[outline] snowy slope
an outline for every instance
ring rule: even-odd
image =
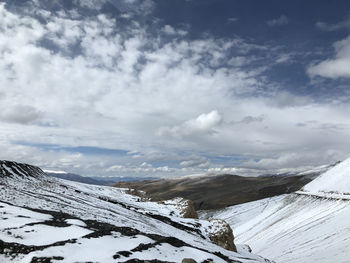
[[[234,230],[237,243],[247,244],[252,248],[253,252],[273,260],[278,263],[286,262],[301,263],[309,262],[332,263],[350,262],[350,226],[349,222],[350,214],[350,200],[347,200],[347,195],[350,191],[350,180],[349,173],[350,161],[347,159],[305,186],[303,190],[294,194],[284,195],[230,207],[214,213],[202,213],[201,218],[207,218],[214,217],[226,220]]]
[[[321,175],[307,185],[303,187],[302,191],[313,194],[318,194],[322,193],[331,194],[335,194],[348,195],[350,199],[350,158],[338,164],[334,167]],[[342,196],[345,198],[347,197]]]
[[[285,196],[270,198],[231,207],[217,213],[213,217],[225,219],[230,224],[234,231],[237,243],[243,244],[247,244],[251,247],[253,252],[273,260],[278,263],[287,262],[304,263],[309,262],[332,263],[350,262],[350,254],[349,250],[350,242],[350,229],[349,225],[350,211],[350,201],[318,198],[311,196],[292,194]]]
[[[39,260],[50,260],[54,262],[137,262],[134,260],[160,260],[156,262],[180,262],[184,258],[192,258],[199,262],[211,259],[215,262],[269,262],[256,255],[243,251],[237,253],[226,250],[212,243],[206,235],[208,225],[206,221],[180,218],[180,212],[175,206],[142,201],[139,197],[126,194],[124,189],[102,186],[95,186],[71,182],[46,176],[40,169],[32,166],[10,162],[0,161],[0,262],[43,262]]]

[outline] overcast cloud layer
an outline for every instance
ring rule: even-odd
[[[350,153],[349,85],[350,69],[350,35],[316,48],[291,49],[283,43],[263,41],[238,34],[219,36],[209,31],[193,33],[193,25],[186,23],[169,24],[158,16],[160,2],[148,0],[91,1],[73,1],[66,7],[57,2],[34,0],[23,3],[9,2],[0,4],[0,158],[31,163],[45,168],[64,170],[85,175],[172,176],[211,172],[227,172],[238,173],[247,169],[274,169],[327,164],[347,157]],[[293,17],[285,13],[271,16],[262,22],[266,30],[284,30],[293,23]],[[312,22],[313,30],[319,34],[329,34],[340,29],[347,33],[349,23],[343,20],[332,23],[321,21]],[[244,18],[233,16],[225,20],[226,26],[236,27]],[[283,68],[291,73],[285,75],[294,81],[285,83],[278,70]]]

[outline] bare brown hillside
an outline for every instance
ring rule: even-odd
[[[256,177],[245,177],[236,175],[226,174],[214,176],[188,177],[180,179],[159,180],[130,182],[121,182],[114,185],[117,187],[123,187],[146,191],[147,196],[155,200],[161,200],[170,199],[176,197],[182,197],[193,201],[196,209],[217,209],[232,205],[239,204],[264,198],[294,192],[309,182],[319,174],[316,173],[311,174],[294,176],[278,176]]]

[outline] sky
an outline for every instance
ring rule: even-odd
[[[0,158],[33,164],[46,169],[62,170],[88,176],[151,176],[170,177],[193,174],[214,173],[254,174],[280,169],[328,164],[350,157],[350,1],[292,0],[244,1],[232,0],[12,0],[0,2]]]

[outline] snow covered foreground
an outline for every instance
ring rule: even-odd
[[[180,213],[176,205],[142,201],[139,197],[127,194],[125,189],[101,186],[86,185],[49,177],[36,167],[4,161],[0,161],[0,263],[21,262],[25,263],[46,262],[64,263],[73,262],[99,262],[103,263],[118,262],[180,262],[185,258],[192,258],[198,262],[271,262],[242,249],[237,253],[226,250],[212,243],[207,236],[211,225],[207,221],[181,218]]]
[[[350,262],[350,202],[349,198],[350,188],[350,158],[320,176],[296,193],[269,198],[227,208],[214,213],[202,213],[200,218],[207,218],[214,217],[226,220],[234,230],[236,243],[247,244],[251,247],[253,252],[273,260],[278,263],[286,262],[301,263],[315,262],[324,263],[335,263]]]

